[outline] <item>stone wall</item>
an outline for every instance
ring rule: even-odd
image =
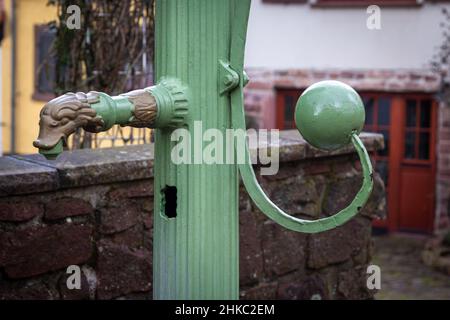
[[[438,130],[437,134],[438,138],[437,153],[438,160],[437,167],[437,188],[436,193],[437,197],[436,204],[436,220],[435,227],[437,230],[448,231],[450,227],[450,106],[442,101],[439,105],[438,122]]]
[[[0,158],[0,299],[152,299],[152,287],[153,145],[145,145],[99,150],[81,150],[63,153],[56,162],[48,162],[39,155],[6,157]],[[368,204],[358,216],[343,226],[331,231],[314,235],[300,234],[286,230],[266,218],[254,205],[242,187],[240,194],[240,294],[242,299],[342,299],[346,298],[361,299],[371,298],[375,294],[366,288],[366,269],[372,254],[371,219],[384,214],[385,201],[383,183],[375,176],[375,189]],[[280,170],[277,175],[260,177],[261,183],[274,202],[295,216],[315,218],[333,213],[347,205],[359,188],[361,182],[360,167],[353,149],[349,148],[330,154],[325,154],[305,144],[295,131],[281,133],[280,150]],[[79,265],[82,270],[81,290],[68,290],[66,284],[67,275],[66,270],[69,265]],[[362,139],[370,151],[379,148],[384,144],[380,135],[364,134]]]

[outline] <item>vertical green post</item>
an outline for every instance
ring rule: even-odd
[[[236,165],[206,165],[202,164],[176,165],[171,161],[171,151],[176,142],[171,141],[172,129],[163,128],[156,131],[155,158],[155,205],[153,257],[154,299],[238,299],[238,174]],[[203,130],[210,128],[218,128],[225,135],[225,129],[231,127],[231,115],[229,95],[221,95],[218,84],[219,70],[219,61],[229,61],[234,0],[191,0],[187,1],[167,0],[157,0],[156,5],[155,65],[156,71],[156,80],[166,77],[178,78],[190,88],[189,114],[185,127],[193,133],[195,121],[202,121]],[[164,212],[164,190],[168,187],[176,187],[177,203],[176,217],[168,218]],[[201,140],[200,136],[192,136],[193,139]]]

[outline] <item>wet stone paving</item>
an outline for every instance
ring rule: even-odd
[[[423,264],[421,260],[421,254],[426,242],[429,238],[424,236],[414,235],[400,235],[378,236],[374,236],[374,255],[371,263],[377,265],[381,268],[381,288],[375,296],[378,300],[393,299],[407,300],[450,299],[450,276],[447,275]]]

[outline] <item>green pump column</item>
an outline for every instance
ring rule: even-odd
[[[155,174],[155,195],[153,259],[153,277],[154,299],[238,299],[238,183],[237,166],[220,164],[216,165],[190,164],[175,165],[171,159],[171,150],[178,142],[170,140],[173,129],[162,128],[156,131],[155,158],[154,168]],[[235,0],[191,0],[187,1],[167,0],[157,0],[156,4],[155,65],[157,81],[167,76],[179,79],[189,88],[189,114],[186,120],[185,128],[194,133],[194,121],[201,121],[203,131],[209,128],[217,128],[225,135],[225,129],[231,127],[231,114],[229,96],[221,93],[218,83],[220,75],[220,61],[229,61],[231,32],[233,20]],[[176,202],[176,217],[166,217],[165,212],[166,201]],[[192,135],[192,143],[202,141],[201,137]],[[194,148],[191,148],[191,159],[194,159]],[[170,190],[171,199],[164,199]]]

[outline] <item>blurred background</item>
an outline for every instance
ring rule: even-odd
[[[304,89],[315,82],[327,79],[340,80],[352,86],[360,93],[366,108],[365,131],[382,133],[386,147],[373,155],[375,166],[386,186],[387,217],[374,222],[375,262],[383,269],[383,286],[376,298],[429,298],[450,299],[450,104],[449,70],[450,62],[450,0],[253,0],[248,32],[245,66],[251,80],[246,88],[245,97],[248,125],[257,128],[294,129],[294,105]],[[142,1],[132,7],[132,14],[120,14],[129,9],[129,1],[91,0],[87,6],[85,1],[43,0],[0,0],[0,67],[2,76],[0,90],[0,155],[36,153],[31,143],[37,137],[39,112],[47,101],[64,92],[96,90],[114,94],[153,85],[153,1]],[[90,134],[80,131],[68,142],[68,149],[108,147],[152,142],[151,129],[115,128],[106,133]],[[67,8],[72,4],[80,5],[82,13],[81,30],[70,30],[65,26]]]

